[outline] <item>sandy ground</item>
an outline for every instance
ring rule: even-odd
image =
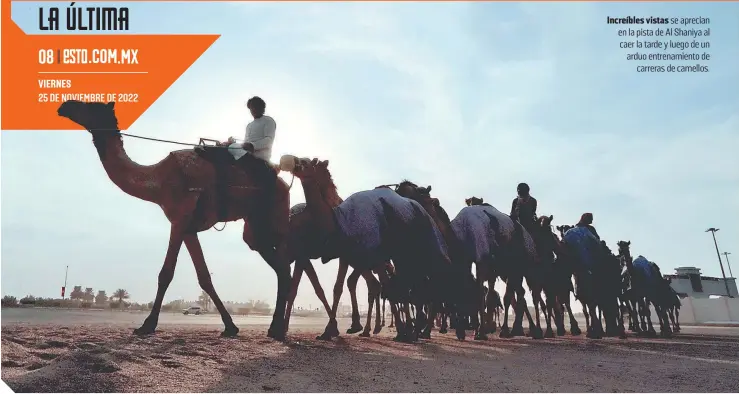
[[[393,331],[386,328],[377,336],[368,339],[346,334],[332,342],[317,341],[314,336],[322,331],[325,319],[293,318],[287,343],[274,342],[265,336],[269,318],[236,317],[236,322],[242,330],[237,339],[219,339],[220,321],[216,316],[189,316],[163,314],[158,334],[143,338],[133,336],[130,330],[140,324],[145,315],[134,313],[48,310],[38,309],[2,309],[2,378],[14,391],[29,392],[263,392],[267,391],[294,392],[334,391],[349,392],[425,392],[584,391],[699,392],[739,392],[739,328],[684,327],[683,333],[670,340],[641,338],[592,340],[568,336],[555,339],[535,340],[529,338],[501,339],[494,336],[487,341],[457,341],[452,334],[442,335],[434,332],[432,340],[413,345],[392,342]],[[348,327],[347,320],[340,320],[340,329]]]

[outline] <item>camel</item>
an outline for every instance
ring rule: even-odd
[[[574,269],[578,298],[587,305],[583,310],[590,313],[590,321],[587,334],[588,338],[598,339],[602,338],[604,331],[601,321],[598,317],[598,308],[601,301],[602,291],[597,287],[605,283],[603,264],[604,258],[604,251],[600,242],[586,227],[574,227],[565,232],[563,239],[567,251],[565,254]]]
[[[531,336],[535,338],[542,338],[538,314],[539,299],[535,297],[537,312],[537,321],[535,325],[525,304],[523,284],[524,275],[533,273],[533,265],[538,262],[536,248],[530,235],[522,226],[481,199],[475,197],[465,200],[468,206],[463,208],[452,221],[436,200],[430,197],[431,187],[423,188],[406,181],[404,187],[398,187],[399,193],[425,202],[423,206],[428,210],[435,211],[436,222],[442,225],[450,246],[450,254],[454,263],[470,273],[472,262],[476,267],[476,282],[477,312],[471,315],[477,319],[474,339],[479,340],[486,340],[488,330],[485,326],[485,313],[484,282],[494,283],[497,276],[507,277],[506,293],[504,299],[504,323],[500,336],[523,335],[522,323],[523,313],[528,317]],[[512,334],[508,328],[508,308],[515,293],[523,301],[517,304],[518,308]],[[459,338],[460,327],[456,327]]]
[[[549,320],[554,315],[558,336],[565,335],[563,306],[568,313],[570,324],[570,333],[576,336],[581,334],[578,324],[571,309],[569,294],[572,290],[572,268],[565,263],[569,260],[564,256],[566,249],[558,237],[554,234],[551,227],[554,219],[553,215],[548,216],[544,215],[539,218],[537,224],[540,228],[541,235],[540,240],[540,246],[543,250],[542,255],[552,259],[552,252],[557,256],[550,263],[549,277],[543,289],[546,296],[547,326],[545,337],[553,337]]]
[[[329,316],[329,322],[323,334],[316,339],[328,340],[339,335],[336,317],[338,302],[342,294],[348,266],[341,258],[339,262],[339,270],[333,292],[334,302],[330,307],[311,261],[322,257],[320,240],[314,236],[315,223],[304,202],[290,208],[290,230],[289,239],[290,261],[296,263],[293,272],[291,286],[286,309],[285,326],[288,330],[292,308],[303,272],[305,272],[311,283],[317,296],[322,303]],[[350,276],[347,282],[351,297],[352,305],[352,327],[348,329],[347,333],[353,333],[363,330],[360,322],[356,294],[357,280],[361,274],[367,282],[370,303],[374,300],[379,303],[380,284],[369,271],[362,273],[355,270]],[[321,185],[324,195],[337,206],[342,200],[337,194],[335,185],[331,179],[325,179],[326,184]],[[367,326],[362,336],[369,336],[369,326]],[[379,333],[380,327],[378,322],[375,328],[375,334]],[[378,307],[378,319],[380,318]]]
[[[673,302],[669,299],[669,285],[664,279],[657,265],[642,256],[632,259],[630,251],[631,241],[620,241],[617,243],[619,250],[619,257],[628,270],[632,286],[633,296],[637,301],[638,313],[641,320],[641,330],[651,336],[655,336],[656,332],[651,321],[651,312],[649,308],[650,303],[654,305],[660,324],[660,335],[664,337],[670,337],[672,332],[667,310]],[[644,321],[646,317],[646,325]]]
[[[569,274],[564,285],[566,285],[568,289],[575,297],[581,305],[586,324],[586,332],[590,332],[590,315],[586,303],[578,295],[576,290],[572,284],[572,277],[574,273],[574,267],[568,267],[565,269],[569,270]],[[572,225],[561,225],[556,227],[560,235],[560,244],[563,245],[564,235],[567,231],[575,227]],[[560,267],[564,267],[568,265],[568,259],[564,258],[560,259],[558,256],[558,263]],[[563,294],[562,302],[566,302],[565,306],[569,309],[570,308],[569,297]],[[580,335],[581,331],[578,326],[576,332],[578,333],[572,335]],[[561,253],[567,253],[566,247]],[[574,331],[571,327],[571,333]]]
[[[669,317],[672,323],[672,328],[673,332],[680,332],[679,317],[679,311],[681,307],[681,302],[680,297],[676,291],[670,286],[671,282],[671,279],[667,278],[665,279],[668,293],[666,296],[666,302],[665,306],[669,315]]]
[[[115,112],[115,103],[65,101],[58,109],[58,115],[67,118],[83,127],[90,132],[102,164],[109,178],[124,192],[134,197],[160,205],[171,225],[169,243],[164,263],[158,277],[158,288],[151,312],[140,327],[133,331],[137,335],[145,335],[155,333],[164,296],[173,277],[179,251],[183,242],[190,254],[202,289],[210,296],[225,326],[222,336],[235,336],[239,331],[214,288],[197,233],[212,228],[219,220],[219,212],[224,212],[223,222],[244,219],[243,239],[252,250],[256,250],[275,271],[278,283],[275,311],[267,336],[279,340],[285,339],[284,323],[286,303],[290,282],[287,241],[289,228],[289,186],[278,177],[275,193],[276,200],[271,215],[270,243],[257,246],[248,222],[255,208],[253,202],[260,192],[260,183],[255,175],[232,166],[220,169],[193,150],[174,151],[158,163],[148,166],[139,165],[129,158],[124,148]],[[225,171],[230,185],[226,198],[219,200],[215,182],[217,170]],[[219,211],[218,201],[227,201],[227,209]],[[268,163],[254,159],[256,165],[268,165]]]
[[[307,206],[317,224],[316,234],[326,241],[324,260],[340,257],[349,257],[346,262],[361,272],[376,268],[383,282],[383,289],[391,303],[415,302],[429,297],[429,288],[436,288],[434,282],[455,278],[444,240],[428,214],[417,202],[403,198],[390,189],[380,188],[354,193],[334,208],[320,189],[320,180],[329,177],[328,161],[307,160],[287,155],[280,159],[280,168],[292,172],[302,183]],[[410,325],[401,329],[399,312],[392,307],[397,327],[396,340],[415,341],[419,333],[410,331]],[[384,265],[389,260],[393,261],[396,273],[391,279],[383,279]],[[444,296],[449,296],[462,286],[452,286]],[[416,320],[423,320],[422,311],[417,310]],[[368,316],[371,316],[373,305],[369,305]]]
[[[451,221],[447,213],[440,205],[439,200],[430,196],[431,186],[425,187],[420,187],[414,183],[404,179],[397,187],[395,191],[402,196],[418,202],[431,217],[435,225],[442,235],[449,249],[452,264],[459,264],[458,258],[460,247],[459,241],[451,226]],[[434,317],[438,312],[443,314],[448,313],[452,308],[461,309],[468,309],[465,301],[470,299],[471,294],[465,294],[459,299],[464,300],[458,305],[435,305],[435,309],[430,311],[430,315]],[[456,322],[454,326],[459,339],[464,339],[464,327]],[[443,317],[440,329],[440,333],[447,333],[446,321]],[[430,338],[430,325],[428,325],[422,334],[426,338]],[[469,267],[459,266],[459,269],[469,271]],[[470,311],[466,313],[462,313],[461,316],[467,316]],[[484,298],[481,302],[484,307]]]

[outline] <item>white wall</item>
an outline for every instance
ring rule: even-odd
[[[726,322],[739,323],[739,298],[731,298],[723,297],[714,299],[687,297],[681,300],[682,304],[679,320],[680,324],[728,323]],[[656,322],[656,313],[653,308],[650,308],[652,313],[653,322]]]
[[[726,295],[726,285],[723,279],[717,280],[713,280],[702,278],[701,283],[704,290],[700,293],[695,293],[692,288],[691,281],[687,278],[678,278],[672,277],[670,285],[677,293],[687,294],[693,297],[702,298],[707,298],[711,295]],[[729,289],[731,295],[735,297],[739,295],[737,291],[737,286],[735,278],[727,278],[727,282]]]

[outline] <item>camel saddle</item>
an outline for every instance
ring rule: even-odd
[[[248,188],[240,183],[240,178],[245,174],[253,175],[260,179],[260,173],[268,171],[278,171],[275,165],[267,161],[257,158],[249,153],[250,157],[245,157],[237,161],[225,148],[217,145],[207,145],[206,142],[218,143],[218,141],[201,138],[200,143],[194,150],[201,158],[213,164],[215,171],[216,195],[216,201],[218,201],[218,215],[219,221],[224,221],[228,212],[228,194],[230,188]]]

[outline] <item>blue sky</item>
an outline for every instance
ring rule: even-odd
[[[735,269],[739,270],[739,51],[739,5],[726,3],[239,3],[125,3],[131,9],[130,26],[137,33],[220,33],[221,37],[127,132],[188,142],[204,137],[242,136],[249,117],[243,104],[254,94],[263,97],[278,126],[273,161],[287,153],[328,159],[341,195],[408,178],[422,185],[430,184],[448,212],[455,216],[468,196],[479,196],[506,212],[519,182],[529,182],[543,214],[554,214],[556,224],[572,224],[586,211],[594,213],[597,230],[613,248],[618,240],[631,240],[633,251],[658,263],[666,274],[679,266],[699,266],[705,275],[721,276],[708,226],[720,227],[717,237],[722,251],[735,252]],[[168,223],[158,206],[126,196],[107,178],[86,131],[2,131],[2,294],[56,296],[62,284],[65,266],[69,264],[69,284],[108,290],[125,287],[136,301],[152,300],[168,240]],[[605,24],[606,16],[711,17],[711,72],[700,74],[639,74],[618,47],[617,27]],[[241,225],[231,222],[223,232],[207,231],[200,236],[217,291],[226,300],[264,299],[273,304],[277,282],[272,270],[241,241]],[[165,299],[195,299],[200,291],[189,256],[183,247],[174,280]],[[178,147],[127,138],[124,145],[132,158],[143,164],[153,164]],[[38,3],[13,3],[13,19],[30,34],[36,31]],[[336,261],[323,266],[315,263],[327,293],[335,277]],[[298,305],[319,304],[308,281],[299,290]],[[291,194],[293,204],[304,200],[298,180]]]

